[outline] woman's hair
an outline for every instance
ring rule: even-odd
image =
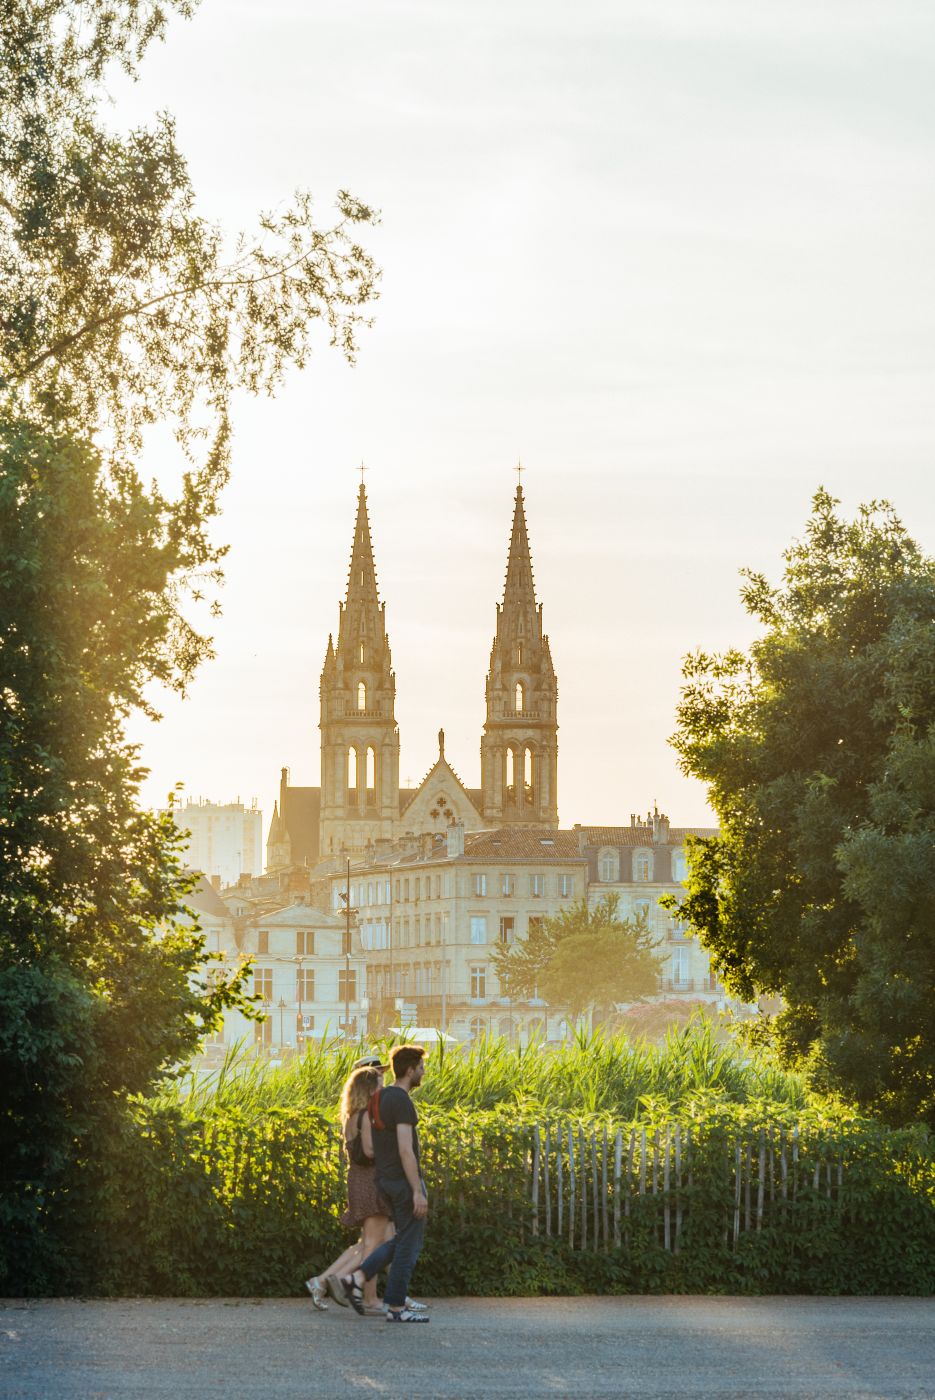
[[[343,1128],[351,1116],[366,1107],[371,1095],[379,1088],[379,1076],[373,1068],[361,1068],[352,1072],[343,1086],[339,1109],[339,1116]]]

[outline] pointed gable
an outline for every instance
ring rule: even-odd
[[[445,756],[444,747],[444,731],[439,731],[439,755],[432,767],[404,806],[401,801],[401,825],[404,830],[419,834],[430,832],[444,833],[453,822],[462,822],[466,831],[477,831],[485,829],[487,825],[482,816],[479,807]]]

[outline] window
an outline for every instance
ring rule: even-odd
[[[269,934],[268,930],[257,930],[257,953],[261,955],[269,955]]]
[[[404,891],[403,896],[404,900],[408,901],[410,897],[410,882],[408,878],[404,880],[403,885]]]
[[[516,661],[518,665],[523,665],[523,660],[524,649],[522,643],[518,643],[516,650]]]
[[[357,708],[359,712],[364,712],[367,708],[367,687],[365,682],[361,680],[358,685],[357,694]]]
[[[678,947],[673,950],[670,961],[670,971],[673,989],[686,988],[689,981],[689,961],[690,953],[688,947]]]
[[[485,1023],[482,1017],[472,1017],[469,1023],[469,1033],[470,1037],[474,1042],[484,1038],[486,1031]]]
[[[450,897],[452,893],[452,878],[449,872],[444,875],[444,894],[446,898]]]
[[[416,900],[421,900],[421,878],[417,877],[415,880],[415,894],[414,896]]]
[[[534,897],[542,897],[545,892],[545,876],[542,874],[532,874],[530,877],[530,894]]]
[[[353,805],[357,803],[358,772],[358,756],[355,748],[350,746],[347,757],[347,778],[346,783],[348,804]]]
[[[672,878],[673,882],[682,883],[686,881],[688,872],[686,855],[684,851],[680,849],[672,852],[671,860],[672,866]]]
[[[518,714],[522,713],[524,709],[525,694],[523,682],[517,681],[515,688],[515,712]]]
[[[449,928],[449,914],[446,910],[442,917],[442,942],[446,943],[448,942]]]
[[[515,760],[513,748],[508,748],[506,754],[506,785],[508,794],[513,795],[515,787]]]
[[[515,916],[501,916],[499,923],[499,941],[501,944],[510,945],[514,942],[515,936]]]
[[[368,882],[366,889],[366,901],[368,905],[372,905],[374,902],[374,887],[373,882]]]
[[[342,1004],[345,1000],[356,1001],[356,969],[347,970],[342,968],[339,972],[338,981],[338,999]]]
[[[420,997],[423,993],[423,969],[420,965],[415,968],[415,994]]]
[[[267,1046],[272,1045],[272,1020],[268,1016],[263,1022],[255,1023],[254,1028],[254,1035],[255,1041],[258,1045]]]
[[[515,877],[509,873],[504,873],[502,877],[501,890],[503,896],[508,897],[512,896],[515,892]]]
[[[415,946],[420,946],[422,941],[422,925],[421,916],[416,915],[414,921],[414,938]]]
[[[474,874],[474,892],[475,896],[486,896],[487,892],[487,874]]]
[[[531,802],[534,800],[534,761],[532,749],[526,747],[523,752],[523,789],[526,799]]]
[[[439,944],[441,940],[441,914],[437,912],[434,916],[434,941]]]
[[[650,904],[649,900],[643,899],[634,900],[633,907],[633,911],[637,919],[641,922],[648,923],[650,914]]]
[[[652,855],[646,851],[637,851],[633,858],[633,879],[637,882],[649,882],[652,878]]]
[[[487,971],[486,966],[473,966],[471,969],[471,999],[482,999],[486,998],[487,992]]]
[[[435,875],[435,886],[434,890],[435,896],[438,899],[441,895],[441,875]]]
[[[512,1040],[515,1026],[512,1017],[507,1016],[500,1019],[498,1027],[498,1032],[501,1037]]]
[[[387,878],[384,883],[384,902],[388,905],[391,901],[391,881]]]
[[[574,877],[568,874],[562,874],[559,878],[560,895],[563,897],[571,897],[574,893]]]
[[[301,930],[296,932],[296,953],[301,956],[314,955],[314,930]]]
[[[395,881],[395,898],[398,902],[400,898],[400,880],[397,878]]]
[[[365,645],[362,640],[359,644],[359,661],[362,665],[365,661]]]
[[[273,993],[273,973],[271,968],[253,967],[253,994],[264,1001],[272,1002]]]
[[[486,916],[476,916],[471,916],[470,923],[470,940],[472,944],[478,945],[487,943],[487,920]]]
[[[620,877],[620,869],[619,852],[611,848],[603,848],[598,854],[598,879],[603,882],[618,882]]]
[[[314,969],[300,968],[297,973],[296,982],[296,1001],[301,1002],[315,1000],[315,976]]]
[[[375,805],[376,797],[375,764],[375,752],[372,746],[368,746],[366,753],[366,783],[367,799],[368,805]]]

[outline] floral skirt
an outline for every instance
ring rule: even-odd
[[[348,1227],[358,1227],[368,1218],[374,1216],[385,1216],[392,1219],[392,1207],[377,1187],[375,1167],[363,1167],[353,1163],[348,1167],[347,1189],[348,1205],[341,1217],[341,1223]]]

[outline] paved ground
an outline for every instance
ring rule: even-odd
[[[360,1319],[332,1305],[327,1314],[316,1314],[306,1301],[166,1300],[0,1302],[0,1400],[298,1400],[368,1396],[380,1400],[485,1400],[489,1397],[766,1397],[823,1400],[827,1397],[935,1397],[935,1301],[910,1299],[706,1298],[449,1299],[435,1304],[428,1327],[391,1327],[378,1319]]]

